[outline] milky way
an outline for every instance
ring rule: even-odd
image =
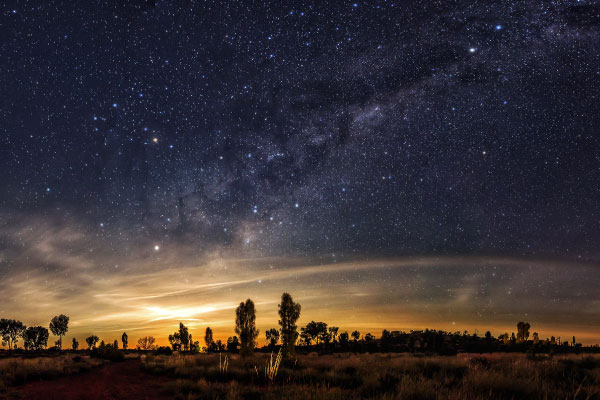
[[[0,313],[32,323],[63,311],[79,317],[81,333],[126,326],[144,331],[159,319],[165,332],[180,319],[229,328],[233,305],[248,296],[268,293],[275,313],[278,292],[289,290],[313,306],[304,308],[305,316],[365,328],[457,327],[510,329],[513,320],[528,319],[559,331],[585,315],[577,330],[599,341],[592,328],[600,321],[597,290],[600,256],[600,5],[596,1],[432,2],[241,2],[149,1],[77,3],[8,1],[0,11],[0,117],[0,298]],[[86,319],[75,310],[87,298],[94,307],[97,319]],[[163,298],[181,290],[180,306],[194,304],[199,308],[156,310],[177,303]],[[333,288],[356,299],[350,305],[328,300]],[[49,292],[43,310],[25,294]],[[129,303],[113,303],[113,296],[136,300],[126,312],[114,310]],[[206,297],[204,282],[223,297],[217,304]],[[132,318],[142,310],[152,314],[144,321]],[[264,318],[276,325],[276,314]],[[551,321],[556,309],[564,316]]]

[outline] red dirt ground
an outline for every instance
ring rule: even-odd
[[[170,380],[165,377],[159,377],[147,374],[140,370],[140,360],[129,360],[123,362],[113,363],[78,374],[59,378],[55,380],[32,382],[16,388],[10,393],[9,398],[17,399],[64,400],[87,400],[110,399],[137,400],[172,399],[160,389],[164,383]]]

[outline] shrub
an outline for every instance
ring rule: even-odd
[[[173,354],[173,350],[169,347],[165,346],[160,346],[162,347],[158,347],[154,352],[155,355],[165,355],[169,356]]]

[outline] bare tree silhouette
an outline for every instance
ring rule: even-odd
[[[76,338],[74,337],[73,336],[72,343],[72,349],[76,351],[77,351],[79,347],[79,344]]]
[[[154,350],[155,348],[155,338],[151,336],[146,336],[138,339],[138,349],[143,350]]]

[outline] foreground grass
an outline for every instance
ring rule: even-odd
[[[93,367],[98,365],[102,362],[96,359],[91,359],[87,356],[59,355],[57,356],[45,356],[33,358],[28,358],[16,357],[0,359],[0,393],[10,386],[20,385],[27,382],[46,379],[53,379],[61,376],[74,374],[88,370]]]
[[[233,355],[226,373],[219,369],[219,355],[202,355],[144,356],[141,367],[150,373],[169,376],[175,379],[165,389],[177,399],[346,399],[350,398],[387,399],[600,399],[600,357],[568,355],[529,360],[524,354],[502,354],[417,357],[409,354],[351,354],[319,355],[298,356],[297,361],[282,366],[273,384],[269,384],[264,372],[269,355],[260,354],[246,360]]]

